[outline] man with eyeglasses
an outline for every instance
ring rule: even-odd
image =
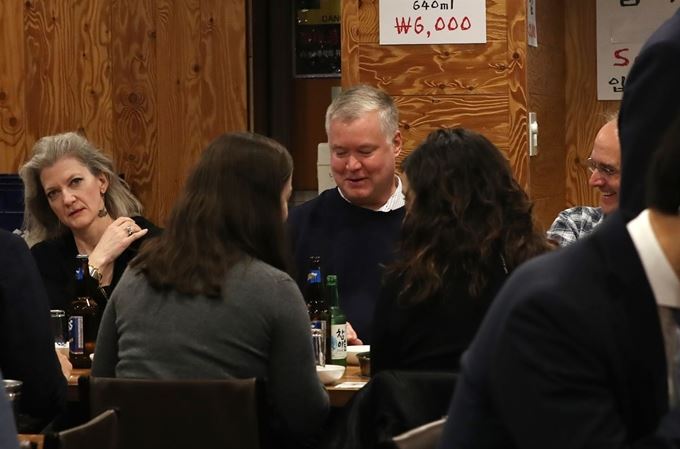
[[[620,176],[620,161],[621,153],[617,125],[617,118],[612,118],[599,131],[595,139],[588,165],[591,175],[589,181],[590,186],[596,188],[600,191],[599,207],[581,206],[573,207],[560,212],[547,233],[547,238],[557,245],[564,247],[589,234],[603,221],[606,216],[617,210],[619,202]]]

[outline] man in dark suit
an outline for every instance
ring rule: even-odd
[[[25,423],[34,427],[20,430],[33,432],[39,430],[59,412],[63,409],[65,404],[67,383],[56,354],[50,324],[49,302],[38,269],[25,242],[18,237],[0,229],[0,369],[4,378],[23,381],[19,411],[33,418]]]
[[[644,45],[635,61],[627,79],[619,116],[619,125],[622,154],[622,181],[620,193],[620,208],[629,219],[635,216],[644,208],[644,186],[641,175],[645,175],[650,160],[649,153],[654,152],[673,119],[680,111],[680,9],[657,30]]]
[[[680,315],[680,138],[680,121],[676,121],[668,137],[655,155],[648,182],[648,208],[628,224],[617,211],[590,236],[563,250],[542,256],[523,265],[506,281],[462,363],[463,368],[451,406],[440,448],[565,448],[680,448],[680,381],[675,364],[680,353],[677,337],[680,333],[672,317],[673,310]]]

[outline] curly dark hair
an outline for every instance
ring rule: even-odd
[[[549,249],[544,234],[538,230],[532,217],[532,203],[514,178],[506,158],[486,137],[470,129],[441,129],[430,133],[424,142],[404,160],[402,167],[408,181],[406,214],[399,244],[402,257],[388,268],[388,273],[403,279],[403,288],[399,297],[400,302],[419,303],[435,296],[441,291],[445,278],[465,283],[471,296],[478,296],[486,286],[491,274],[503,264],[508,272],[526,260]]]

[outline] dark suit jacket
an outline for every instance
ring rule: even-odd
[[[655,151],[672,122],[680,113],[680,9],[657,30],[643,46],[631,69],[626,83],[619,116],[619,123],[622,158],[622,178],[620,194],[620,209],[628,212],[629,219],[635,217],[645,206],[645,196],[644,181],[651,158],[650,153]]]
[[[593,235],[571,246],[537,258],[520,267],[509,279],[498,295],[463,361],[463,369],[444,432],[441,448],[567,448],[680,447],[680,409],[669,413],[666,362],[656,303],[642,266],[620,213],[607,219]]]
[[[56,354],[51,330],[48,300],[35,263],[24,240],[0,229],[0,369],[5,379],[23,380],[21,395],[21,412],[45,422],[54,417],[65,405],[66,397],[66,380],[63,375]]]

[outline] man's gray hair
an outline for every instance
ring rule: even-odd
[[[397,108],[391,96],[381,90],[371,86],[365,85],[358,85],[344,91],[333,100],[326,113],[325,124],[326,133],[329,134],[331,120],[339,120],[343,122],[351,122],[359,118],[363,115],[369,112],[377,111],[381,129],[388,141],[391,141],[398,129],[399,116]]]
[[[38,140],[33,147],[31,157],[21,168],[19,172],[24,184],[24,228],[29,245],[60,236],[68,231],[53,212],[46,197],[40,178],[42,170],[53,165],[62,157],[73,157],[82,163],[95,176],[102,174],[107,178],[109,185],[104,195],[104,203],[109,214],[114,219],[120,216],[136,216],[141,214],[142,206],[138,199],[131,193],[126,182],[115,173],[113,163],[109,157],[98,149],[84,137],[74,132],[44,137]]]

